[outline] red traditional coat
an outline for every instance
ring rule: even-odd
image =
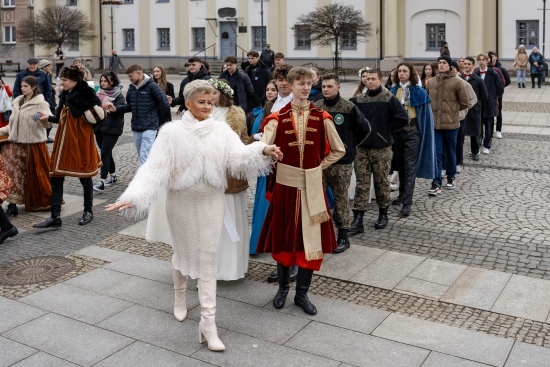
[[[319,166],[331,151],[324,120],[327,119],[332,120],[331,115],[310,103],[308,119],[302,129],[302,143],[299,142],[298,126],[293,116],[291,102],[278,112],[272,114],[265,119],[266,123],[272,120],[276,120],[277,124],[275,136],[273,143],[279,147],[283,154],[283,164],[305,169],[311,169]],[[304,252],[304,245],[302,236],[300,196],[297,188],[282,185],[275,182],[276,172],[276,167],[269,179],[266,196],[270,202],[269,208],[259,237],[257,249],[258,253]],[[332,219],[321,223],[322,253],[331,253],[336,246]],[[344,151],[343,145],[340,140],[338,150]],[[329,211],[326,195],[324,196],[325,205]],[[339,139],[335,130],[333,131],[337,139]]]

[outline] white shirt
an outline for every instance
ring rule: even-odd
[[[484,69],[486,70],[479,69],[480,71],[480,76],[484,81],[486,73],[488,70],[488,68]],[[481,74],[481,72],[486,72],[483,74]]]
[[[283,97],[279,94],[277,99],[273,105],[271,112],[277,112],[290,102],[293,98],[293,94],[291,92],[287,97]]]
[[[410,85],[410,81],[407,81],[407,82],[403,84],[401,81],[399,84],[401,89],[402,88],[404,92],[402,95],[401,99],[401,103],[402,105],[405,104],[405,100],[406,92],[405,94],[406,88]]]

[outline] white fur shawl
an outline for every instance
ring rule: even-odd
[[[181,119],[163,125],[146,161],[138,170],[134,178],[118,200],[133,202],[134,208],[126,212],[129,217],[140,217],[146,214],[152,202],[160,190],[164,188],[168,190],[183,190],[203,182],[223,191],[227,188],[226,172],[235,177],[244,177],[248,174],[253,176],[267,174],[270,170],[273,161],[269,158],[261,155],[266,143],[257,142],[249,145],[244,145],[239,138],[224,121],[215,121],[211,118],[201,121],[197,121],[190,112],[186,111]]]

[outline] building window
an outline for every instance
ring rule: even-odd
[[[124,0],[124,4],[134,4],[134,0]]]
[[[426,39],[427,51],[439,51],[442,46],[444,45],[446,37],[445,29],[445,24],[426,24]]]
[[[16,30],[15,26],[5,26],[4,29],[4,42],[5,44],[9,44],[16,43]]]
[[[539,20],[530,20],[528,21],[522,20],[516,22],[517,37],[516,38],[516,48],[518,48],[520,44],[523,44],[527,50],[527,48],[538,47],[539,43]]]
[[[29,0],[29,7],[34,7],[34,0]]]
[[[68,50],[71,51],[78,51],[79,49],[79,35],[77,31],[71,38],[68,42]]]
[[[311,27],[308,25],[295,25],[294,30],[295,28],[295,49],[311,49]]]
[[[77,0],[67,0],[67,6],[77,6],[78,4],[77,5]]]
[[[16,0],[3,0],[2,3],[3,7],[15,7]]]
[[[170,29],[168,28],[159,28],[157,29],[158,37],[158,50],[170,50]]]
[[[341,37],[341,49],[344,50],[356,50],[357,48],[357,33],[355,29],[351,29],[346,31],[342,32]]]
[[[135,33],[134,29],[123,29],[124,45],[123,51],[124,50],[132,51],[135,50]]]
[[[266,28],[265,26],[263,27],[251,27],[252,29],[252,44],[253,49],[260,50],[261,50],[263,45],[264,47],[266,43]]]
[[[193,42],[193,50],[201,50],[205,48],[205,28],[192,28]]]

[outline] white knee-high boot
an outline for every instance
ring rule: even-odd
[[[216,301],[216,294],[217,280],[213,279],[205,281],[199,279],[198,284],[198,292],[201,310],[201,319],[199,325],[199,342],[203,343],[206,341],[210,350],[215,351],[224,351],[225,347],[223,343],[219,338],[217,332],[217,328],[215,323]]]
[[[173,268],[173,278],[175,294],[174,311],[174,315],[177,320],[181,322],[185,319],[187,315],[186,300],[186,288],[188,280],[188,276],[182,275],[180,271]]]

